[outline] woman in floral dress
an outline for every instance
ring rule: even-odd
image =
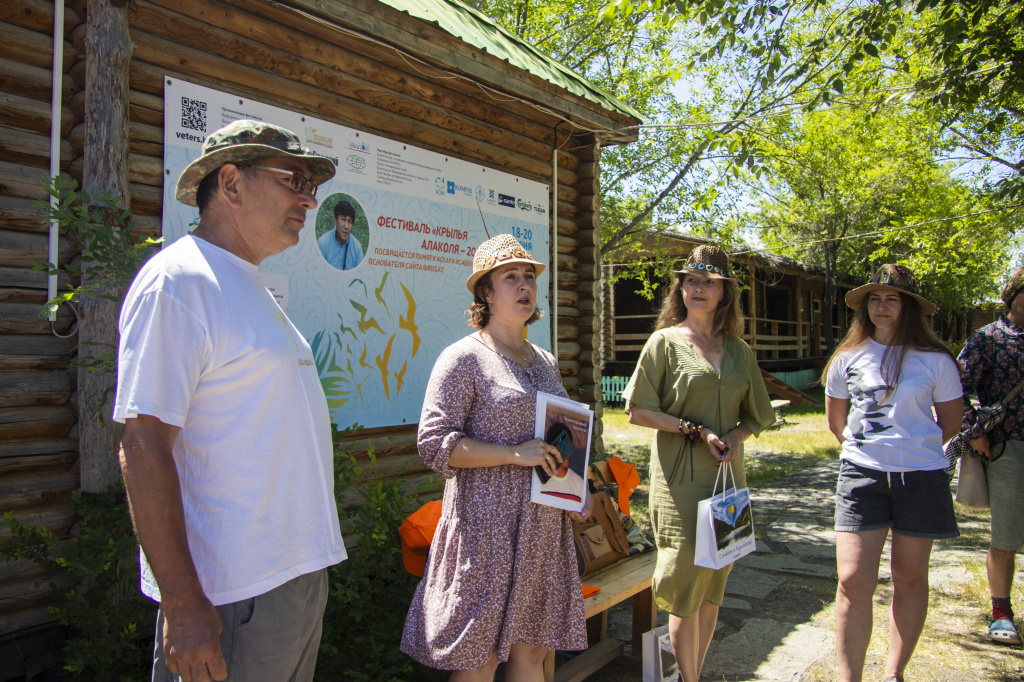
[[[525,340],[525,326],[541,316],[536,307],[537,278],[545,269],[509,234],[487,240],[477,251],[467,286],[475,298],[469,309],[470,324],[480,330],[445,348],[435,364],[427,388],[418,435],[418,449],[427,466],[447,478],[442,513],[431,547],[426,572],[415,593],[403,633],[402,651],[426,666],[451,671],[454,682],[492,680],[498,663],[506,663],[505,680],[534,681],[543,680],[543,661],[549,650],[581,650],[587,647],[582,593],[572,541],[570,513],[530,502],[532,467],[539,465],[553,475],[561,460],[557,449],[534,436],[537,391],[566,397],[554,356]]]

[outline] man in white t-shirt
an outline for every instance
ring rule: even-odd
[[[291,131],[257,121],[237,121],[208,136],[201,157],[187,167],[177,182],[176,199],[199,208],[200,223],[193,233],[164,248],[143,267],[127,294],[120,320],[119,373],[113,418],[126,424],[120,459],[141,551],[142,591],[159,602],[152,680],[291,680],[312,680],[328,591],[326,568],[346,558],[334,500],[331,428],[326,402],[310,347],[258,278],[260,261],[298,243],[307,211],[316,207],[316,188],[336,173],[332,161],[313,155]]]

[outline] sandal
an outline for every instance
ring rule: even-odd
[[[1017,645],[1021,644],[1021,640],[1012,620],[1003,618],[992,621],[989,627],[989,639],[995,642],[1012,645]]]
[[[891,676],[884,679],[883,682],[904,682],[903,677]]]

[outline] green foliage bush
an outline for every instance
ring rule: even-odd
[[[317,680],[348,679],[363,682],[443,681],[448,676],[417,664],[399,650],[404,622],[418,579],[408,574],[402,563],[399,527],[416,505],[394,479],[386,479],[377,470],[375,456],[371,445],[368,466],[362,466],[348,453],[337,451],[335,457],[335,492],[338,500],[359,481],[358,489],[364,503],[351,514],[340,513],[355,522],[345,534],[351,544],[356,543],[347,560],[329,569],[330,594],[327,605],[317,669]]]
[[[73,587],[63,589],[52,583],[54,602],[48,609],[68,630],[65,651],[65,667],[75,679],[132,681],[149,679],[152,656],[151,633],[156,615],[156,604],[141,594],[138,588],[138,547],[132,528],[123,483],[118,480],[101,495],[87,496],[75,492],[71,502],[73,523],[71,537],[63,541],[48,529],[18,522],[10,511],[3,515],[13,535],[0,539],[0,561],[29,560],[48,570],[61,573],[74,579]]]

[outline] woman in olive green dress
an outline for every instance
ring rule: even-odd
[[[653,585],[658,608],[669,613],[669,630],[683,682],[697,682],[714,631],[730,567],[716,570],[694,566],[697,502],[711,496],[719,464],[731,461],[738,487],[745,486],[742,442],[775,423],[775,415],[753,353],[740,336],[743,326],[737,289],[725,252],[717,246],[706,245],[695,248],[668,291],[655,331],[646,344],[635,371],[623,394],[631,423],[657,430],[652,450],[650,509],[659,552]]]

